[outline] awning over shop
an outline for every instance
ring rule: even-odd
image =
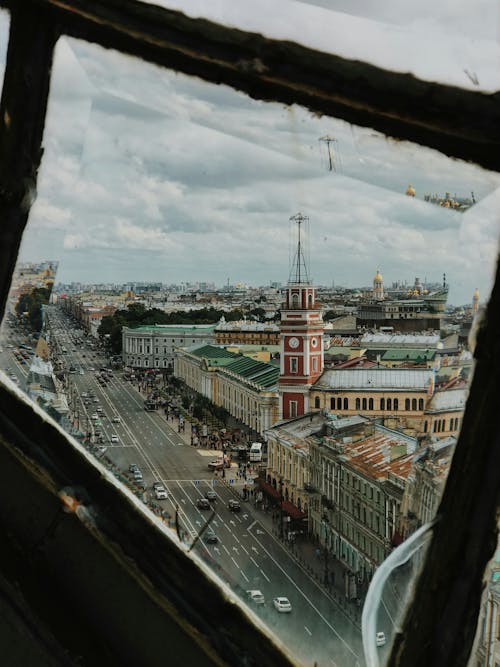
[[[278,490],[273,486],[267,482],[263,481],[264,480],[259,480],[259,485],[262,491],[273,498],[277,499],[278,501],[280,498],[280,494]]]
[[[297,507],[288,501],[283,501],[281,504],[283,511],[287,514],[293,519],[301,519],[306,518],[307,514]]]

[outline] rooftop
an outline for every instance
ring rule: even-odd
[[[401,389],[426,391],[434,378],[434,371],[430,369],[395,369],[377,368],[365,369],[353,368],[348,370],[342,369],[331,369],[325,371],[314,385],[315,389],[353,390],[360,389],[365,390],[370,388],[374,390]]]

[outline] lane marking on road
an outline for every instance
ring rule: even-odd
[[[234,557],[231,556],[231,559],[238,569],[240,569],[240,567],[234,558]]]
[[[304,627],[306,631],[309,635],[310,636],[312,636],[312,632],[306,627],[308,626],[304,626]]]
[[[288,573],[273,556],[265,547],[261,541],[256,536],[252,534],[253,538],[259,545],[262,550],[266,553],[276,566],[284,575],[298,592],[310,605],[314,609],[318,615],[344,645],[349,652],[358,660],[360,658],[351,647],[337,631],[313,602],[296,583]]]
[[[248,555],[249,553],[247,549],[240,543],[240,549],[241,547],[243,551]]]
[[[251,529],[257,522],[257,520],[254,520],[252,524],[249,526],[248,526],[247,530],[251,530]]]
[[[230,555],[230,552],[229,551],[223,543],[222,546],[223,548],[227,554],[228,555]]]
[[[248,583],[250,581],[243,571],[244,570],[241,570],[241,574]]]
[[[258,564],[253,557],[250,556],[250,559],[253,564],[258,568],[259,566]]]
[[[270,579],[269,578],[262,569],[261,567],[260,570],[261,573],[265,578],[269,583],[270,581]]]

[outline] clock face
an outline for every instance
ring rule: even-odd
[[[318,344],[318,340],[316,338],[312,338],[311,341],[311,346],[315,348]]]
[[[289,339],[289,344],[290,348],[295,349],[299,346],[299,339],[295,337],[293,337]]]

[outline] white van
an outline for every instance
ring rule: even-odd
[[[258,462],[262,461],[262,443],[257,442],[253,442],[250,448],[249,457],[249,461],[252,462]]]

